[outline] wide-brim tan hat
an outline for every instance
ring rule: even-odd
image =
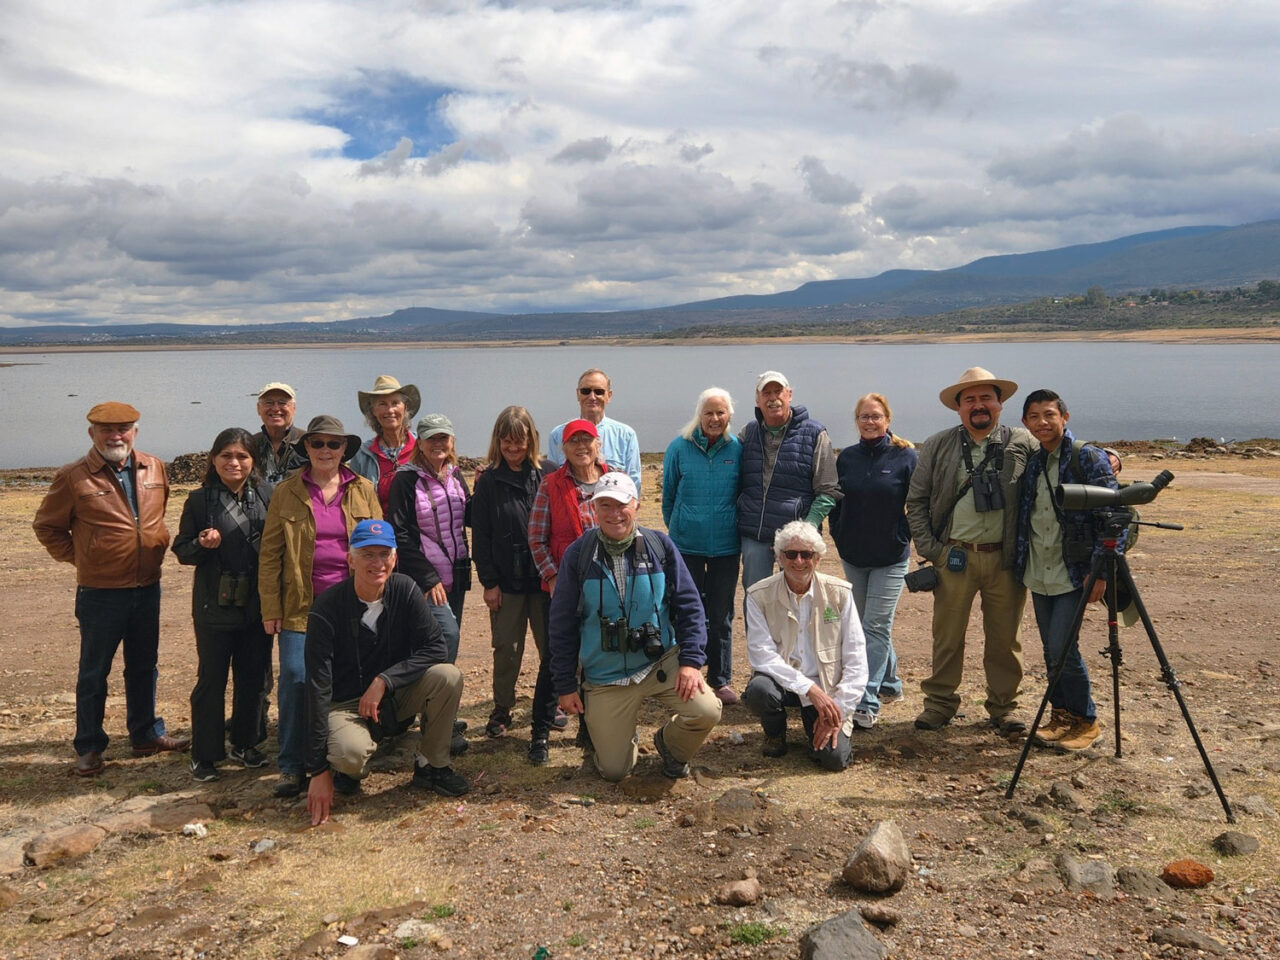
[[[993,385],[999,390],[1001,403],[1006,402],[1018,389],[1017,383],[996,377],[986,369],[979,367],[973,367],[964,372],[958,382],[943,389],[939,394],[939,398],[943,405],[953,410],[959,410],[958,395],[964,390],[977,385]]]
[[[401,385],[396,378],[388,375],[381,375],[376,378],[373,389],[369,391],[358,391],[358,405],[363,415],[369,416],[375,398],[395,393],[402,394],[406,407],[406,420],[411,420],[417,413],[421,405],[420,393],[417,387],[411,384]]]
[[[342,423],[338,418],[328,415],[320,415],[313,418],[308,424],[306,431],[295,444],[295,448],[303,458],[309,458],[307,442],[312,435],[321,434],[341,437],[346,440],[346,448],[342,458],[344,462],[350,459],[360,449],[362,442],[359,436],[347,433]]]

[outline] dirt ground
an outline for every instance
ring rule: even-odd
[[[1148,478],[1167,466],[1178,478],[1142,515],[1185,525],[1184,532],[1145,530],[1131,560],[1136,580],[1227,797],[1256,812],[1239,811],[1236,829],[1262,842],[1256,854],[1225,858],[1210,843],[1229,827],[1145,634],[1124,629],[1120,690],[1123,758],[1114,758],[1114,707],[1103,617],[1091,611],[1081,638],[1105,732],[1096,749],[1072,756],[1034,749],[1011,801],[1004,797],[1020,748],[982,725],[981,643],[971,642],[966,662],[964,719],[933,734],[912,728],[928,666],[930,597],[904,594],[894,634],[908,696],[855,742],[855,760],[844,774],[822,773],[797,750],[777,762],[763,759],[759,729],[742,707],[728,708],[683,782],[662,779],[650,744],[658,713],[644,715],[638,773],[615,786],[583,767],[570,732],[554,739],[549,767],[526,765],[532,650],[527,654],[514,731],[494,741],[481,732],[490,707],[488,622],[477,590],[470,595],[463,624],[464,716],[470,723],[470,750],[454,764],[473,784],[472,794],[454,802],[407,789],[407,746],[379,758],[362,796],[340,799],[331,825],[311,830],[302,803],[273,800],[274,769],[227,768],[213,784],[193,784],[184,756],[130,757],[117,669],[107,710],[108,771],[88,783],[70,775],[78,631],[73,615],[74,571],[49,560],[29,529],[42,487],[23,482],[0,487],[0,846],[40,828],[92,821],[139,797],[192,796],[213,806],[204,840],[164,831],[110,838],[79,860],[0,878],[0,957],[170,958],[341,955],[340,933],[408,957],[532,958],[541,945],[551,957],[793,957],[808,926],[870,903],[897,912],[898,923],[871,929],[896,959],[1192,956],[1193,948],[1152,942],[1159,928],[1209,936],[1215,953],[1280,957],[1280,824],[1266,809],[1280,807],[1280,607],[1274,598],[1280,578],[1280,459],[1159,460],[1134,455],[1125,464],[1125,479]],[[1166,863],[1188,856],[1210,866],[1216,877],[1205,889],[1155,896],[1067,894],[1045,870],[1062,853],[1159,874]],[[189,616],[190,569],[166,560],[158,700],[170,731],[187,731],[196,660]],[[882,898],[859,894],[839,878],[842,865],[873,823],[897,822],[914,856],[914,872],[902,892]],[[1027,670],[1022,711],[1030,721],[1045,686],[1043,660],[1029,606],[1022,631]],[[754,873],[764,890],[757,905],[721,906],[714,896],[723,883]],[[1081,810],[1050,805],[1046,795],[1053,783],[1074,783]],[[644,518],[657,526],[658,467],[649,466]],[[734,680],[740,688],[748,673],[739,621]],[[396,936],[400,922],[425,918],[436,932]],[[175,490],[169,514],[174,530],[184,495]],[[981,636],[976,603],[969,639]],[[822,569],[838,572],[833,550]]]

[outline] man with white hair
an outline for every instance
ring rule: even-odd
[[[92,407],[87,416],[93,447],[86,456],[59,469],[32,523],[38,539],[54,559],[75,565],[77,578],[75,613],[80,626],[81,642],[76,695],[75,774],[89,778],[102,772],[108,739],[103,726],[109,674],[115,653],[123,642],[127,725],[135,757],[188,748],[190,739],[166,736],[164,721],[155,715],[159,628],[161,563],[171,538],[163,520],[170,490],[163,461],[134,449],[139,411],[125,402],[104,402]]]
[[[308,461],[296,448],[297,441],[301,439],[303,431],[294,425],[296,410],[296,391],[289,384],[281,382],[268,382],[258,393],[257,412],[262,422],[262,430],[254,436],[253,458],[265,479],[272,484],[278,483],[295,470],[306,465]]]
[[[746,593],[747,654],[753,671],[741,701],[760,718],[765,737],[763,755],[777,758],[787,753],[787,707],[799,708],[810,756],[827,771],[845,770],[849,761],[853,714],[865,690],[868,677],[865,640],[849,582],[815,570],[826,549],[825,541],[813,526],[805,521],[792,521],[775,533],[774,551],[782,571],[756,583]]]
[[[700,675],[706,658],[705,617],[699,593],[674,543],[665,534],[636,525],[638,498],[634,482],[622,471],[609,471],[597,481],[592,503],[598,524],[569,545],[561,561],[550,609],[549,645],[553,688],[565,713],[584,714],[598,770],[604,779],[616,782],[629,775],[637,760],[636,726],[643,699],[656,698],[671,717],[653,736],[664,775],[675,780],[689,775],[689,761],[720,718],[722,706]],[[577,673],[581,664],[581,693]]]

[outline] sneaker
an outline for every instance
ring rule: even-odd
[[[774,758],[778,758],[784,756],[788,751],[787,738],[784,730],[784,732],[775,736],[765,733],[764,742],[762,748],[762,754],[767,757]]]
[[[951,722],[952,718],[944,714],[929,710],[925,710],[915,718],[914,723],[915,728],[919,730],[938,730],[947,725]]]
[[[1073,724],[1072,715],[1066,710],[1062,708],[1053,708],[1048,722],[1036,730],[1034,741],[1042,745],[1058,741],[1070,730]]]
[[[302,773],[283,773],[273,791],[276,798],[297,798],[307,787],[307,776]]]
[[[245,748],[232,748],[229,753],[229,757],[232,761],[240,764],[246,768],[256,768],[264,766],[267,762],[267,757],[254,747],[250,746]]]
[[[533,765],[540,766],[548,764],[549,760],[549,753],[548,740],[544,738],[539,738],[531,741],[527,754],[528,762]]]
[[[530,741],[529,748],[529,762],[537,767],[544,767],[549,763],[551,758],[550,751],[547,747],[547,737],[538,737],[538,739]]]
[[[469,744],[463,733],[459,732],[455,729],[455,731],[452,735],[450,743],[450,752],[451,756],[457,756],[466,752],[469,748]]]
[[[997,717],[991,717],[988,722],[1001,736],[1006,737],[1026,734],[1028,728],[1025,722],[1017,718],[1012,713],[1008,713]]]
[[[552,727],[557,730],[562,731],[567,728],[569,720],[569,716],[557,705],[554,718],[552,722]]]
[[[198,761],[192,760],[190,766],[192,777],[196,782],[207,782],[219,779],[220,774],[216,768],[212,763],[205,761]]]
[[[869,730],[876,725],[878,718],[876,714],[867,710],[857,709],[851,715],[854,728],[865,730]]]
[[[688,763],[677,759],[669,751],[665,743],[662,728],[654,734],[654,744],[662,760],[662,774],[670,779],[681,779],[689,776],[690,768]]]
[[[901,690],[895,691],[882,691],[878,694],[878,698],[882,705],[903,702],[905,699],[905,693]]]
[[[502,708],[495,708],[491,713],[485,728],[486,735],[491,738],[497,738],[503,736],[507,731],[512,721],[510,712]]]
[[[1072,716],[1073,724],[1066,734],[1056,741],[1056,746],[1070,750],[1082,750],[1090,746],[1101,735],[1101,728],[1096,719],[1091,720]]]
[[[468,722],[464,720],[455,719],[453,723],[453,733],[465,733],[468,728]]]
[[[438,794],[449,797],[457,797],[468,793],[470,789],[469,783],[449,766],[439,767],[425,766],[415,763],[411,786],[432,790]]]
[[[714,694],[724,706],[730,706],[740,703],[740,695],[728,684],[715,689]]]
[[[339,793],[345,795],[354,795],[360,793],[362,788],[360,779],[345,774],[335,770],[331,771],[331,773],[334,789]]]

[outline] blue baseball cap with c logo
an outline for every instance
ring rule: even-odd
[[[351,535],[349,543],[351,549],[357,549],[362,547],[375,545],[396,548],[396,542],[394,529],[391,524],[384,520],[378,519],[369,519],[358,522]]]

